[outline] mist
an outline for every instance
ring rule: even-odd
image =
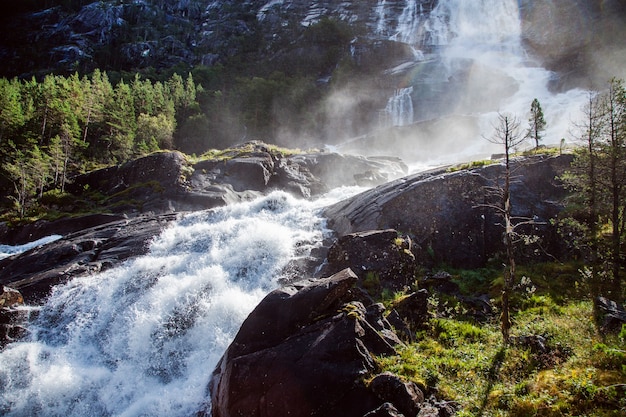
[[[396,54],[385,65],[383,71],[370,78],[328,85],[330,90],[317,111],[321,124],[318,131],[305,133],[285,123],[277,140],[283,143],[325,145],[342,152],[370,155],[397,155],[410,164],[433,165],[485,158],[502,151],[484,139],[491,135],[499,113],[510,113],[521,121],[522,135],[527,128],[531,102],[537,97],[543,109],[547,124],[542,143],[547,146],[558,146],[563,139],[568,144],[574,140],[569,133],[572,125],[582,118],[581,110],[585,104],[588,90],[602,90],[611,77],[626,77],[625,8],[617,2],[546,0],[535,1],[499,0],[441,0],[429,15],[418,12],[419,2],[406,2],[407,6],[397,21],[389,21],[384,2],[379,2],[377,12],[388,19],[376,22],[376,36],[387,41],[401,43],[405,53]],[[367,60],[357,47],[352,59],[362,62]],[[527,149],[535,145],[529,141]]]

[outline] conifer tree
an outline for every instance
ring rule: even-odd
[[[542,108],[537,98],[535,98],[531,104],[529,122],[529,128],[527,133],[527,137],[531,139],[535,142],[535,149],[539,149],[539,144],[542,140],[546,125]]]

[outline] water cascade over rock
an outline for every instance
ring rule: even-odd
[[[498,1],[494,0],[440,0],[434,3],[406,0],[398,13],[398,2],[379,1],[376,7],[375,34],[390,41],[407,45],[408,50],[403,59],[395,62],[384,72],[393,88],[383,111],[382,130],[368,135],[365,147],[360,139],[353,148],[350,143],[345,146],[346,150],[366,149],[373,154],[395,149],[409,160],[422,160],[435,157],[446,160],[455,160],[487,155],[499,151],[482,138],[491,132],[498,113],[507,112],[519,117],[523,128],[532,100],[537,97],[545,110],[547,123],[545,143],[557,143],[567,135],[572,120],[576,120],[587,95],[581,88],[555,92],[551,90],[552,82],[559,75],[543,68],[541,62],[527,53],[523,41],[525,32],[519,2],[515,0]]]
[[[187,416],[194,415],[208,400],[206,389],[213,369],[245,318],[266,293],[278,286],[281,277],[287,277],[291,263],[308,256],[321,242],[327,232],[318,209],[340,196],[341,192],[313,203],[295,199],[282,191],[254,201],[187,215],[171,225],[151,242],[148,253],[101,273],[74,279],[63,285],[56,286],[45,304],[39,308],[25,307],[33,319],[25,339],[7,346],[0,354],[0,414],[8,416]]]

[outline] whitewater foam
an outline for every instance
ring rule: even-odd
[[[169,227],[151,243],[149,253],[101,274],[79,278],[54,288],[46,304],[39,309],[38,318],[29,325],[30,335],[25,340],[10,344],[0,355],[0,414],[10,416],[191,416],[208,404],[207,388],[211,372],[247,315],[267,292],[276,287],[290,261],[308,255],[329,232],[319,214],[319,208],[361,190],[357,188],[343,188],[316,201],[302,201],[280,191],[254,201],[188,215]]]
[[[19,245],[0,245],[0,259],[19,254],[31,249],[42,246],[48,243],[53,242],[63,237],[60,235],[50,235],[25,244]]]

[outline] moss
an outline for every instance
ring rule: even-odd
[[[446,172],[455,172],[459,171],[487,166],[497,162],[497,161],[489,159],[487,160],[480,160],[472,161],[465,163],[455,165],[447,168]]]

